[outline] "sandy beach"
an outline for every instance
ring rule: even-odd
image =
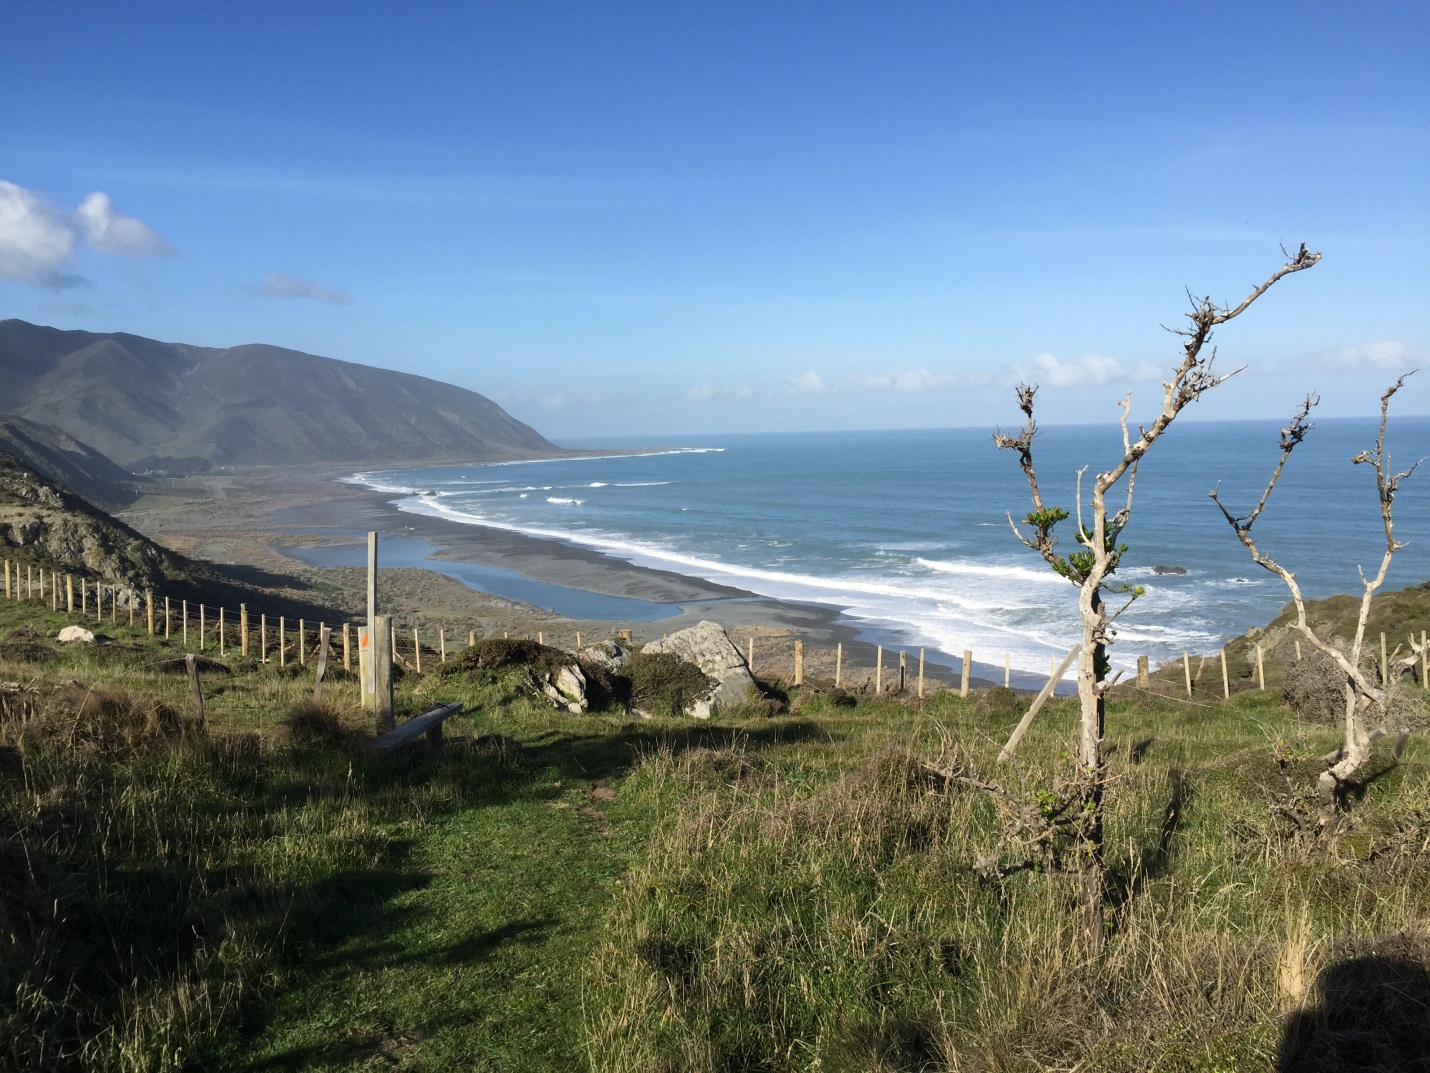
[[[570,543],[400,511],[390,504],[394,496],[342,483],[347,474],[324,469],[287,468],[225,472],[171,481],[121,515],[129,523],[174,550],[221,563],[249,566],[292,578],[297,588],[357,617],[363,608],[365,532],[380,532],[380,604],[407,626],[461,640],[468,636],[537,636],[563,646],[629,629],[636,640],[649,641],[706,619],[720,623],[745,652],[753,639],[757,672],[787,676],[793,672],[795,640],[804,641],[806,675],[833,678],[837,646],[843,644],[843,681],[857,688],[873,680],[877,645],[884,644],[884,684],[899,680],[899,655],[895,640],[842,617],[834,607],[780,600],[664,570],[647,568]],[[956,681],[956,673],[931,652],[925,670],[927,688]],[[908,688],[916,688],[919,652],[905,653]],[[563,604],[587,613],[560,613]]]

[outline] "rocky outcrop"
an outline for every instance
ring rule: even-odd
[[[642,651],[646,654],[668,653],[696,666],[714,683],[709,692],[687,707],[686,714],[696,718],[708,718],[718,709],[735,705],[745,700],[754,688],[754,682],[744,658],[730,640],[722,627],[712,621],[703,621],[694,626],[671,634],[662,640],[647,644]]]
[[[630,651],[614,640],[604,640],[583,647],[576,653],[578,661],[589,666],[597,666],[612,674],[619,673],[629,659]]]
[[[580,714],[588,710],[589,704],[586,692],[586,679],[579,667],[573,664],[561,667],[547,675],[545,680],[541,682],[541,691],[559,708],[565,709],[573,714]]]

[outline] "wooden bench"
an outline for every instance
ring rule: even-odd
[[[434,745],[440,745],[442,740],[442,722],[464,710],[462,702],[452,702],[432,706],[375,739],[369,748],[374,752],[389,753],[409,745],[424,733]]]

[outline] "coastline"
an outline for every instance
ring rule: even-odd
[[[185,482],[168,502],[142,501],[126,514],[128,521],[178,550],[208,558],[311,575],[347,573],[359,569],[362,534],[372,529],[391,541],[409,537],[432,546],[424,560],[402,559],[403,571],[426,570],[448,584],[481,593],[484,589],[461,577],[463,564],[507,572],[538,583],[608,598],[607,604],[642,600],[656,609],[650,619],[563,615],[538,601],[514,598],[508,593],[483,596],[477,621],[487,629],[509,629],[564,638],[606,636],[627,628],[638,641],[650,641],[703,620],[718,622],[744,650],[754,638],[757,668],[763,673],[792,674],[794,638],[804,641],[807,676],[833,678],[836,645],[844,645],[844,680],[854,684],[873,674],[877,646],[884,645],[884,682],[897,680],[900,642],[895,632],[848,619],[837,607],[777,599],[676,572],[635,564],[574,543],[400,510],[391,504],[396,495],[343,482],[351,473],[305,468],[256,474],[233,473]],[[931,689],[958,685],[958,661],[930,650],[925,671]],[[300,552],[305,548],[352,549],[342,566],[313,567]],[[983,689],[998,682],[976,660],[971,686]],[[408,599],[408,611],[427,621],[437,621],[422,598]],[[905,647],[911,690],[920,654]],[[392,567],[379,548],[379,569]]]

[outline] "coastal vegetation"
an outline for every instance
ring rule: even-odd
[[[1108,694],[1106,750],[1120,779],[1104,815],[1109,914],[1098,942],[1086,935],[1078,876],[1034,867],[999,876],[985,866],[1006,831],[998,800],[937,774],[956,755],[962,772],[987,773],[1022,707],[1005,691],[917,698],[845,693],[822,681],[764,683],[767,699],[709,720],[631,718],[618,699],[587,715],[566,714],[522,685],[522,660],[472,657],[467,667],[400,677],[399,713],[462,699],[445,747],[374,756],[354,683],[333,669],[316,705],[310,672],[232,659],[206,669],[207,731],[192,725],[186,682],[160,641],[121,625],[104,627],[106,645],[61,646],[52,640],[67,618],[29,603],[0,606],[0,991],[0,1067],[21,1069],[804,1070],[1198,1070],[1386,1068],[1424,1048],[1430,984],[1430,755],[1414,736],[1397,764],[1378,756],[1328,854],[1288,807],[1340,734],[1288,706],[1277,683],[1258,690],[1242,659],[1231,698],[1180,696],[1180,667],[1154,674],[1150,688]],[[1050,702],[999,779],[1022,800],[1053,800],[1081,714],[1071,697]],[[1372,619],[1410,627],[1430,616],[1430,590],[1379,596]],[[1333,606],[1309,605],[1320,623],[1345,622]]]

